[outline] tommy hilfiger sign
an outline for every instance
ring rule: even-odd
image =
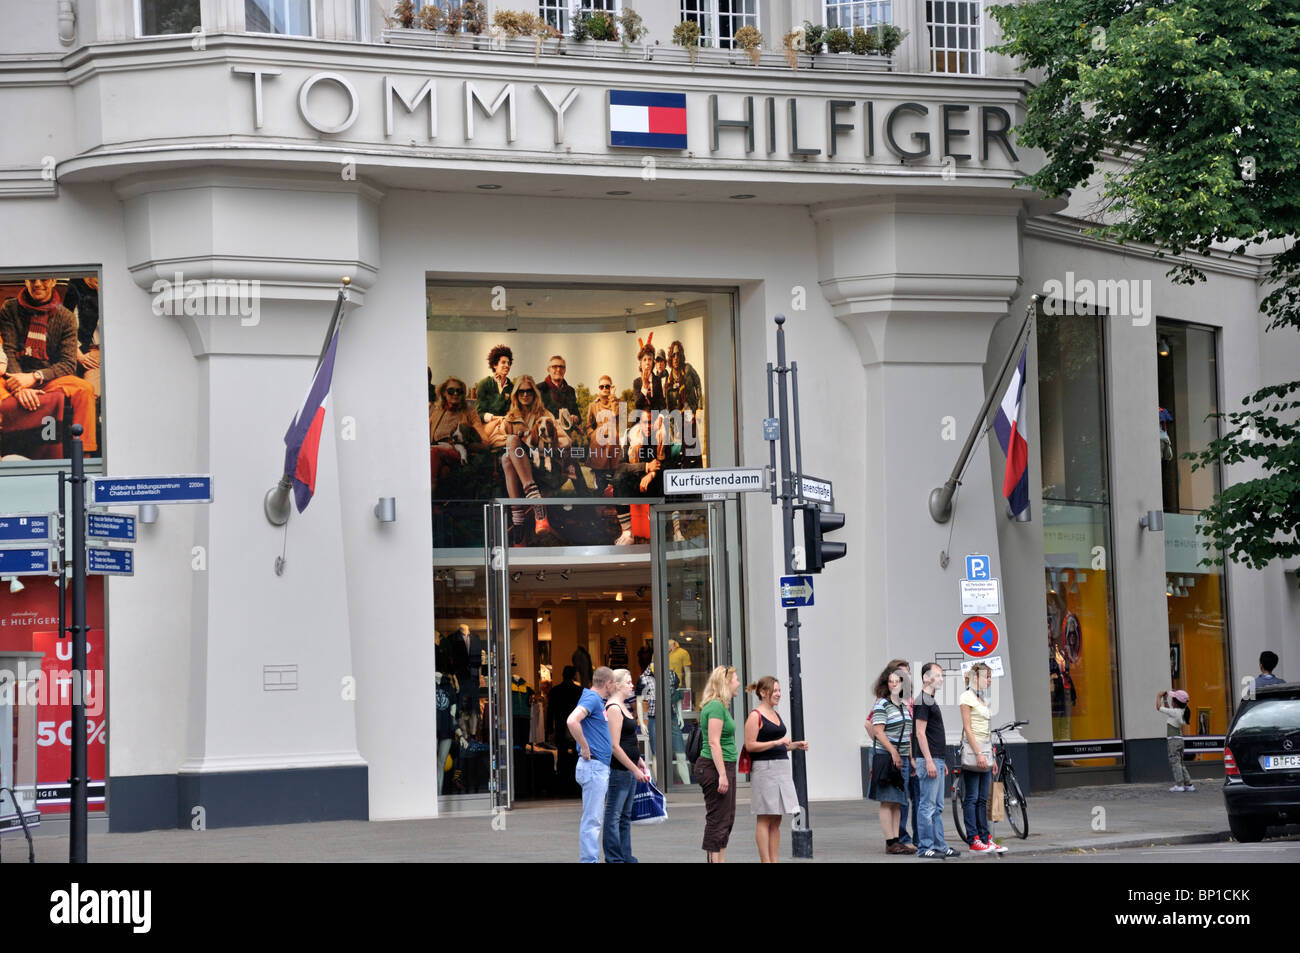
[[[465,146],[587,154],[627,149],[681,152],[693,157],[796,159],[840,163],[951,158],[954,163],[989,163],[1005,167],[1020,162],[1010,135],[1013,105],[902,101],[622,89],[506,83],[318,71],[285,82],[278,67],[232,65],[233,76],[250,85],[254,129],[265,135],[300,135],[303,123],[317,134],[338,141],[395,140],[403,145]],[[456,132],[449,135],[439,118],[449,110],[459,113]],[[297,120],[284,109],[296,100]]]

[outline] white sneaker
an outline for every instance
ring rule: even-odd
[[[1188,789],[1182,785],[1176,785],[1169,788],[1170,792],[1183,792]]]
[[[1196,790],[1194,785],[1189,784],[1184,787],[1185,792],[1193,792]]]
[[[625,530],[618,538],[615,542],[615,546],[624,546],[634,544],[635,538],[630,530]]]

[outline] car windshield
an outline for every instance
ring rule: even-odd
[[[1275,729],[1291,730],[1300,729],[1300,699],[1280,699],[1276,700],[1260,700],[1243,711],[1233,729],[1233,735],[1252,734]]]

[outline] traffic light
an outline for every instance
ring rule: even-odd
[[[841,513],[823,511],[815,505],[803,507],[804,513],[803,526],[804,534],[805,572],[816,573],[821,571],[825,563],[846,556],[846,543],[824,540],[824,534],[842,529],[845,523],[845,516]]]

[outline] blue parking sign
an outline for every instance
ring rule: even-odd
[[[987,555],[968,555],[965,557],[966,563],[966,579],[971,580],[991,580],[991,569],[990,560]]]

